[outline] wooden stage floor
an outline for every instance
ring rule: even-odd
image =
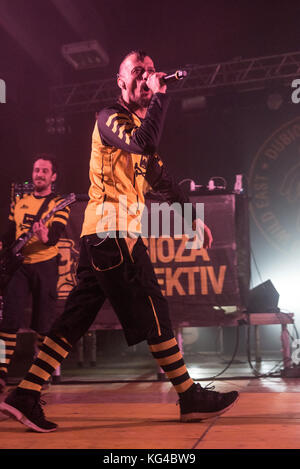
[[[109,381],[98,383],[51,385],[44,395],[47,405],[45,410],[47,417],[57,423],[59,427],[57,431],[49,434],[39,434],[31,432],[17,422],[0,415],[0,449],[182,449],[189,450],[214,449],[300,449],[300,378],[290,378],[272,377],[257,379],[249,378],[216,380],[214,383],[216,390],[225,392],[233,389],[240,390],[240,398],[232,409],[220,417],[197,423],[179,423],[179,408],[176,404],[177,396],[169,382],[155,381],[155,375],[147,375],[147,379],[120,381]],[[203,381],[201,385],[205,386],[207,382]]]

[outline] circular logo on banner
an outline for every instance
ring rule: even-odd
[[[261,147],[254,158],[250,171],[249,185],[251,201],[251,212],[258,227],[269,242],[282,252],[299,252],[300,246],[300,117],[283,125],[270,136]]]

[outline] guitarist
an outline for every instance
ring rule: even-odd
[[[24,257],[23,263],[13,275],[3,293],[4,306],[3,311],[3,319],[0,325],[0,338],[3,342],[0,348],[0,393],[5,390],[8,367],[16,347],[17,333],[22,324],[22,319],[29,292],[32,296],[32,316],[30,328],[37,332],[37,343],[41,344],[45,335],[55,319],[56,289],[58,277],[58,249],[57,244],[64,228],[67,223],[69,214],[69,206],[54,213],[53,217],[45,224],[40,220],[63,199],[52,192],[52,184],[57,180],[57,164],[54,156],[47,154],[38,154],[34,161],[32,175],[34,189],[31,194],[26,194],[21,198],[12,203],[9,215],[8,231],[1,238],[0,248],[7,248],[23,234],[32,229],[34,235],[23,248],[22,253]],[[34,220],[44,203],[43,211],[38,220]]]

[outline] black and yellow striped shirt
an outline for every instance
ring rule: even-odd
[[[152,98],[145,118],[141,119],[120,103],[117,103],[113,106],[105,108],[99,112],[92,138],[92,149],[90,163],[90,178],[89,201],[85,213],[81,236],[108,231],[116,231],[141,233],[141,221],[145,200],[145,193],[150,189],[160,192],[169,203],[178,202],[182,205],[189,201],[180,188],[168,174],[165,166],[157,153],[168,104],[168,96],[157,92]]]
[[[58,253],[57,243],[59,239],[60,235],[68,221],[70,208],[66,207],[58,211],[50,218],[46,224],[49,230],[48,237],[49,239],[47,243],[43,243],[34,235],[23,248],[22,253],[25,258],[23,262],[30,264],[45,261],[55,257]],[[10,224],[15,224],[15,239],[17,239],[23,234],[29,231],[33,225],[34,219],[46,197],[39,197],[32,194],[26,194],[22,197],[17,199],[10,207],[9,220]],[[57,195],[50,200],[48,205],[41,218],[45,216],[64,199]]]

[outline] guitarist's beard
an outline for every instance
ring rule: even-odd
[[[41,192],[43,192],[46,188],[46,186],[34,186],[34,191],[38,193]]]
[[[49,189],[49,185],[48,185],[43,181],[39,180],[42,182],[40,184],[36,184],[35,182],[34,187],[34,192],[39,193],[44,192]],[[50,190],[51,192],[51,189]]]

